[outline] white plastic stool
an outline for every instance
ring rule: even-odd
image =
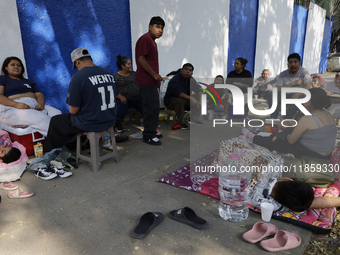
[[[77,138],[76,159],[78,165],[79,159],[81,159],[91,163],[92,165],[92,169],[95,173],[99,170],[99,166],[100,162],[113,157],[115,156],[116,157],[116,161],[118,164],[119,160],[117,149],[114,132],[113,127],[110,127],[109,129],[97,132],[80,132],[77,134]],[[112,152],[109,148],[104,150],[110,150],[111,152],[104,155],[103,150],[102,141],[101,143],[101,138],[105,132],[109,133],[111,137],[112,148]],[[81,141],[80,137],[85,134],[89,140],[90,146],[90,151],[91,155],[87,156],[83,154],[81,154]]]

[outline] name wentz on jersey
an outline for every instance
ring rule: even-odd
[[[96,75],[88,77],[92,84],[93,85],[95,85],[107,83],[115,83],[114,76],[109,74],[103,74],[99,75]]]

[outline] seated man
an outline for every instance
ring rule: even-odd
[[[335,75],[334,82],[327,83],[325,87],[325,90],[333,93],[340,94],[340,73],[336,73]]]
[[[264,69],[261,74],[261,77],[257,78],[254,83],[253,86],[253,93],[254,95],[258,95],[259,98],[267,98],[269,92],[272,91],[273,87],[276,83],[276,79],[273,77],[269,77],[269,71],[268,69]]]
[[[299,87],[307,89],[311,89],[311,79],[309,71],[305,68],[300,66],[301,57],[296,53],[292,53],[287,57],[288,65],[288,69],[280,73],[277,83],[278,95],[278,105],[282,104],[281,103],[281,87]],[[297,111],[297,107],[294,105],[290,105],[287,111],[286,118],[292,119]],[[287,93],[287,98],[295,98],[304,97],[304,94],[298,93]],[[273,100],[273,93],[269,91],[267,100],[268,102],[269,108],[271,108]],[[276,119],[279,112],[279,108],[275,108],[277,109],[271,114],[271,118]]]
[[[115,124],[117,111],[115,100],[115,96],[118,94],[113,74],[107,70],[94,64],[90,54],[86,48],[77,48],[71,53],[71,57],[73,64],[73,68],[79,70],[72,78],[70,82],[66,102],[69,106],[70,114],[63,114],[52,117],[48,131],[45,146],[47,153],[53,149],[61,147],[79,132],[84,131],[91,131],[95,132],[104,130],[110,128]]]
[[[180,72],[173,77],[169,82],[166,93],[164,99],[165,106],[169,109],[175,110],[177,118],[178,124],[180,124],[182,129],[189,129],[188,125],[184,121],[184,117],[185,115],[184,110],[190,110],[190,101],[194,107],[191,110],[191,117],[190,124],[202,125],[202,122],[198,118],[199,111],[200,107],[200,102],[193,96],[200,96],[201,92],[198,93],[199,89],[195,79],[192,76],[194,68],[192,64],[186,62],[183,66]],[[194,95],[192,94],[192,90],[197,93]]]

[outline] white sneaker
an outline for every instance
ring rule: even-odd
[[[194,124],[198,126],[202,126],[203,124],[204,123],[198,120],[198,121],[193,120],[189,120],[188,123],[193,125]]]
[[[130,137],[137,139],[142,139],[143,137],[142,131],[139,131],[134,134],[131,134]]]
[[[59,169],[53,165],[51,163],[51,172],[55,173],[56,174],[61,178],[65,178],[68,177],[72,175],[72,172],[66,171],[65,170],[61,168],[62,169]]]

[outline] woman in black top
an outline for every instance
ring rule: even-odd
[[[248,114],[249,108],[248,109],[247,98],[247,89],[248,87],[252,87],[253,83],[253,79],[252,75],[249,71],[245,69],[245,67],[248,62],[248,60],[243,58],[237,58],[234,63],[234,66],[235,70],[230,72],[227,77],[226,82],[226,84],[230,84],[235,85],[241,89],[245,96],[245,118]],[[225,98],[228,102],[227,103],[228,106],[225,108],[229,108],[229,104],[232,104],[231,95],[230,93],[229,95],[229,90],[226,89]],[[226,113],[227,115],[228,113],[228,109],[225,109]]]
[[[139,85],[135,81],[135,73],[132,69],[131,61],[128,57],[119,55],[115,58],[117,58],[117,67],[121,70],[114,74],[116,82],[117,88],[119,94],[116,98],[116,102],[118,107],[117,118],[115,125],[115,130],[118,132],[122,132],[125,130],[121,122],[123,122],[129,108],[131,107],[137,109],[143,117],[143,112],[142,99],[139,95]]]

